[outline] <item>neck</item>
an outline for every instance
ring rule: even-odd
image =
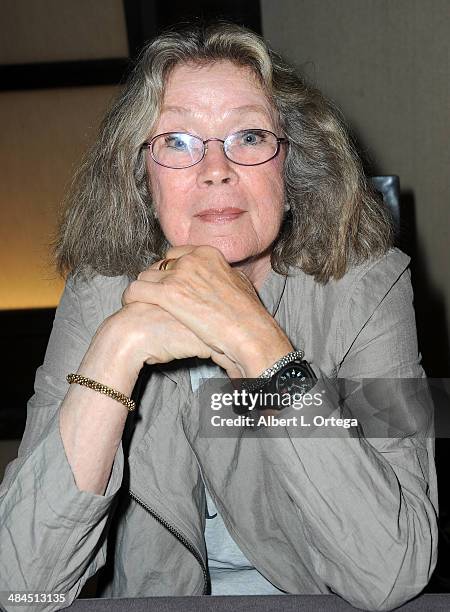
[[[260,255],[256,258],[250,258],[241,262],[231,263],[232,267],[238,268],[239,270],[243,271],[253,284],[257,291],[261,288],[271,269],[270,258],[271,251],[270,250]]]

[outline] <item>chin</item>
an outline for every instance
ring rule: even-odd
[[[238,267],[248,271],[253,270],[268,271],[270,268],[270,257],[272,249],[272,245],[267,246],[265,250],[262,251],[257,249],[251,251],[246,244],[246,246],[241,244],[239,249],[236,245],[232,246],[228,244],[219,244],[215,241],[208,242],[208,244],[219,249],[228,263],[233,267]]]
[[[252,258],[258,254],[249,249],[249,245],[244,245],[240,240],[237,245],[235,240],[231,240],[226,238],[219,238],[215,239],[210,239],[203,243],[216,248],[221,251],[222,254],[228,263],[233,264]]]

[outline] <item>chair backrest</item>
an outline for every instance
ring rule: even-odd
[[[370,181],[374,188],[382,195],[384,203],[387,206],[391,213],[394,225],[396,238],[398,237],[400,228],[400,184],[399,177],[395,175],[389,175],[385,176],[374,176],[369,178]]]

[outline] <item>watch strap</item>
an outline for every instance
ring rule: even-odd
[[[291,362],[303,359],[304,353],[302,350],[295,350],[280,358],[271,366],[262,372],[258,377],[254,379],[249,384],[244,384],[244,388],[249,392],[261,389],[266,386],[276,373]]]

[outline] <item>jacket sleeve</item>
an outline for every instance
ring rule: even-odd
[[[20,604],[22,609],[46,611],[57,610],[67,606],[77,597],[83,585],[105,562],[108,519],[121,483],[124,463],[122,445],[118,448],[105,494],[99,495],[78,489],[64,450],[59,427],[59,408],[68,388],[65,378],[68,372],[76,372],[95,330],[89,330],[85,322],[85,309],[94,308],[87,283],[75,282],[69,278],[57,310],[43,365],[37,371],[35,381],[35,393],[28,403],[26,428],[18,451],[18,457],[7,466],[4,479],[0,487],[0,591],[4,600],[8,592],[62,593],[66,601],[36,606]],[[8,611],[8,601],[0,601]]]
[[[358,282],[347,300],[342,315],[338,343],[345,353],[339,366],[338,378],[348,390],[354,382],[356,391],[349,393],[343,405],[331,404],[324,410],[339,417],[345,404],[369,435],[356,437],[344,429],[329,428],[301,437],[297,428],[287,427],[287,439],[259,433],[265,454],[277,480],[293,502],[293,510],[308,541],[314,571],[329,588],[355,606],[372,610],[390,610],[418,594],[426,585],[435,566],[437,541],[437,499],[431,401],[427,390],[423,388],[424,375],[418,354],[409,270],[405,270],[382,295],[377,294],[376,276],[381,270],[373,270]],[[315,368],[319,378],[316,389],[332,389],[334,384]],[[295,532],[291,536],[295,547]]]

